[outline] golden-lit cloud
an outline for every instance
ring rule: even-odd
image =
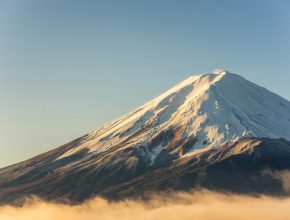
[[[131,200],[116,202],[109,202],[100,198],[96,198],[81,205],[73,206],[42,202],[41,201],[29,203],[23,207],[19,208],[8,206],[0,208],[0,220],[92,220],[149,220],[153,219],[164,220],[190,220],[194,219],[203,220],[245,220],[249,219],[262,220],[290,220],[290,198],[255,197],[232,195],[227,195],[211,192],[203,191],[196,193],[172,193],[165,195],[158,195],[152,196],[150,200],[146,202]]]

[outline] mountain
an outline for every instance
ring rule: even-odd
[[[199,76],[192,76],[161,95],[132,112],[88,134],[62,146],[23,162],[0,169],[0,203],[13,203],[21,201],[27,196],[36,195],[44,199],[75,203],[83,201],[96,195],[100,195],[112,199],[118,199],[143,195],[146,191],[158,191],[170,189],[177,190],[186,190],[203,187],[215,190],[223,190],[241,193],[263,193],[283,195],[287,193],[282,181],[274,173],[290,169],[290,102],[260,86],[249,81],[238,75],[224,71],[214,74],[206,74]]]

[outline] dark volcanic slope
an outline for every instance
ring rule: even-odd
[[[133,148],[120,150],[113,158],[107,154],[89,157],[83,157],[84,152],[60,160],[54,161],[57,156],[51,151],[27,161],[8,167],[0,169],[0,203],[10,203],[29,195],[37,195],[44,199],[74,202],[80,202],[93,196],[100,195],[112,199],[139,196],[148,191],[157,191],[169,189],[184,190],[201,187],[217,190],[224,190],[247,194],[262,193],[281,195],[286,194],[281,181],[273,173],[284,170],[290,169],[290,142],[282,139],[256,138],[248,138],[216,148],[207,150],[184,157],[165,152],[161,153],[152,166],[148,166],[148,159],[142,156],[142,151]],[[79,139],[57,149],[64,149],[69,145],[79,143]]]

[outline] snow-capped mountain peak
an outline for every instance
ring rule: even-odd
[[[259,137],[282,138],[289,139],[290,135],[290,103],[286,100],[271,92],[249,81],[238,75],[230,73],[226,71],[221,71],[217,73],[210,73],[198,76],[192,76],[172,88],[166,92],[132,112],[119,119],[105,125],[89,134],[81,145],[68,151],[59,158],[68,156],[83,149],[87,149],[92,153],[104,152],[113,147],[126,148],[144,146],[151,146],[154,141],[156,142],[154,147],[148,150],[152,161],[163,150],[175,151],[178,150],[183,155],[205,147],[219,146],[223,143],[233,141],[245,137]],[[181,145],[186,142],[186,147]]]
[[[270,171],[290,170],[290,102],[238,75],[223,71],[219,72],[190,77],[156,98],[130,113],[90,133],[52,150],[39,155],[23,162],[0,169],[0,203],[14,202],[32,195],[49,200],[80,202],[98,195],[110,198],[126,198],[126,196],[139,196],[148,191],[152,192],[169,189],[184,190],[203,187],[208,189],[227,190],[240,193],[259,193],[263,192],[276,194],[289,193]]]

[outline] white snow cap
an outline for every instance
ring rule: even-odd
[[[230,73],[224,70],[218,70],[213,73],[209,73],[198,76],[192,76],[178,84],[166,92],[132,112],[90,133],[82,145],[67,152],[62,157],[67,156],[84,148],[88,148],[92,152],[99,152],[107,150],[112,146],[137,147],[141,145],[145,145],[156,135],[169,129],[178,128],[182,137],[195,137],[196,141],[192,147],[192,151],[206,147],[213,146],[219,146],[225,142],[230,142],[246,136],[257,137],[284,138],[290,140],[290,102],[264,88],[257,85],[249,81],[238,75]],[[159,153],[162,147],[160,144],[158,150],[154,153]]]

